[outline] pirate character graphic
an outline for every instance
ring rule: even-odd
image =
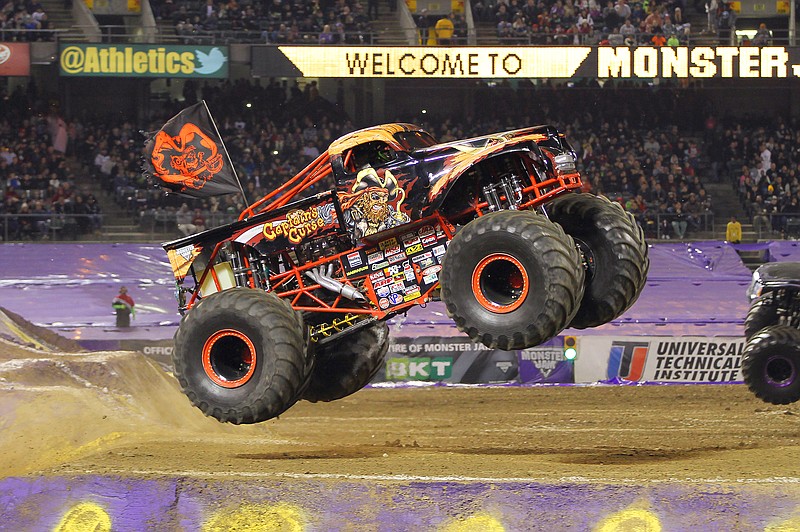
[[[340,196],[344,213],[345,222],[353,231],[356,238],[362,238],[409,222],[410,218],[400,210],[401,205],[405,198],[405,191],[399,187],[396,179],[389,170],[372,168],[368,166],[359,171],[350,192]]]

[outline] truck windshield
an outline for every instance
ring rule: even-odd
[[[396,140],[400,145],[404,151],[408,152],[423,148],[429,147],[437,144],[437,140],[428,133],[424,131],[403,131],[395,134],[394,136]]]

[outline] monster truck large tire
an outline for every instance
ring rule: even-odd
[[[769,326],[778,324],[778,316],[777,314],[778,306],[775,302],[772,294],[766,294],[753,301],[748,311],[744,323],[745,338],[749,341],[754,335],[762,329]]]
[[[580,329],[598,326],[607,323],[621,315],[637,300],[645,284],[649,267],[648,250],[643,231],[631,214],[626,212],[618,203],[611,202],[607,198],[588,194],[568,194],[552,200],[546,207],[550,219],[560,225],[573,238],[580,248],[587,264],[586,289],[579,309],[569,326]]]
[[[754,394],[766,402],[774,404],[788,404],[800,400],[800,330],[789,326],[778,325],[762,329],[751,338],[745,347],[742,358],[742,372],[745,383]]]
[[[570,322],[579,306],[584,286],[584,271],[575,243],[561,228],[544,217],[529,211],[502,211],[477,218],[460,230],[452,240],[446,253],[440,277],[441,293],[448,313],[462,332],[489,347],[507,350],[525,348],[541,344],[557,334]]]
[[[317,348],[315,364],[308,387],[305,391],[302,398],[311,402],[326,402],[343,398],[363,388],[377,373],[383,365],[389,342],[389,329],[385,322],[380,321],[366,326],[351,334]]]
[[[293,405],[301,396],[308,383],[313,366],[313,355],[307,347],[308,342],[301,316],[274,294],[248,289],[234,288],[207,296],[187,314],[176,333],[173,355],[174,372],[184,392],[193,404],[205,414],[223,422],[238,424],[260,422],[277,416]]]

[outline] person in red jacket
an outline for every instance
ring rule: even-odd
[[[130,327],[130,318],[132,314],[135,318],[135,304],[133,299],[127,292],[127,288],[123,286],[119,289],[119,294],[113,299],[112,304],[116,314],[116,326],[120,328],[125,328]]]

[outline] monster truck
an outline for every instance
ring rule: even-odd
[[[350,395],[367,384],[381,367],[388,345],[387,318],[441,298],[457,327],[471,338],[493,348],[516,351],[543,343],[567,327],[592,328],[615,319],[635,302],[645,282],[650,260],[643,233],[630,214],[606,198],[579,192],[583,184],[571,146],[553,126],[537,126],[441,144],[415,124],[394,123],[360,130],[341,137],[296,176],[244,210],[237,221],[164,244],[176,277],[176,294],[183,317],[175,338],[174,371],[186,396],[206,414],[226,423],[255,423],[280,415],[298,400],[331,401]],[[322,192],[296,199],[321,188],[326,181],[335,183]],[[203,159],[202,146],[192,154],[194,162]]]
[[[746,317],[744,327],[747,342],[743,351],[742,366],[744,381],[755,395],[766,402],[777,404],[788,404],[800,400],[800,262],[778,262],[761,265],[754,273],[752,281],[747,291],[751,304]]]

